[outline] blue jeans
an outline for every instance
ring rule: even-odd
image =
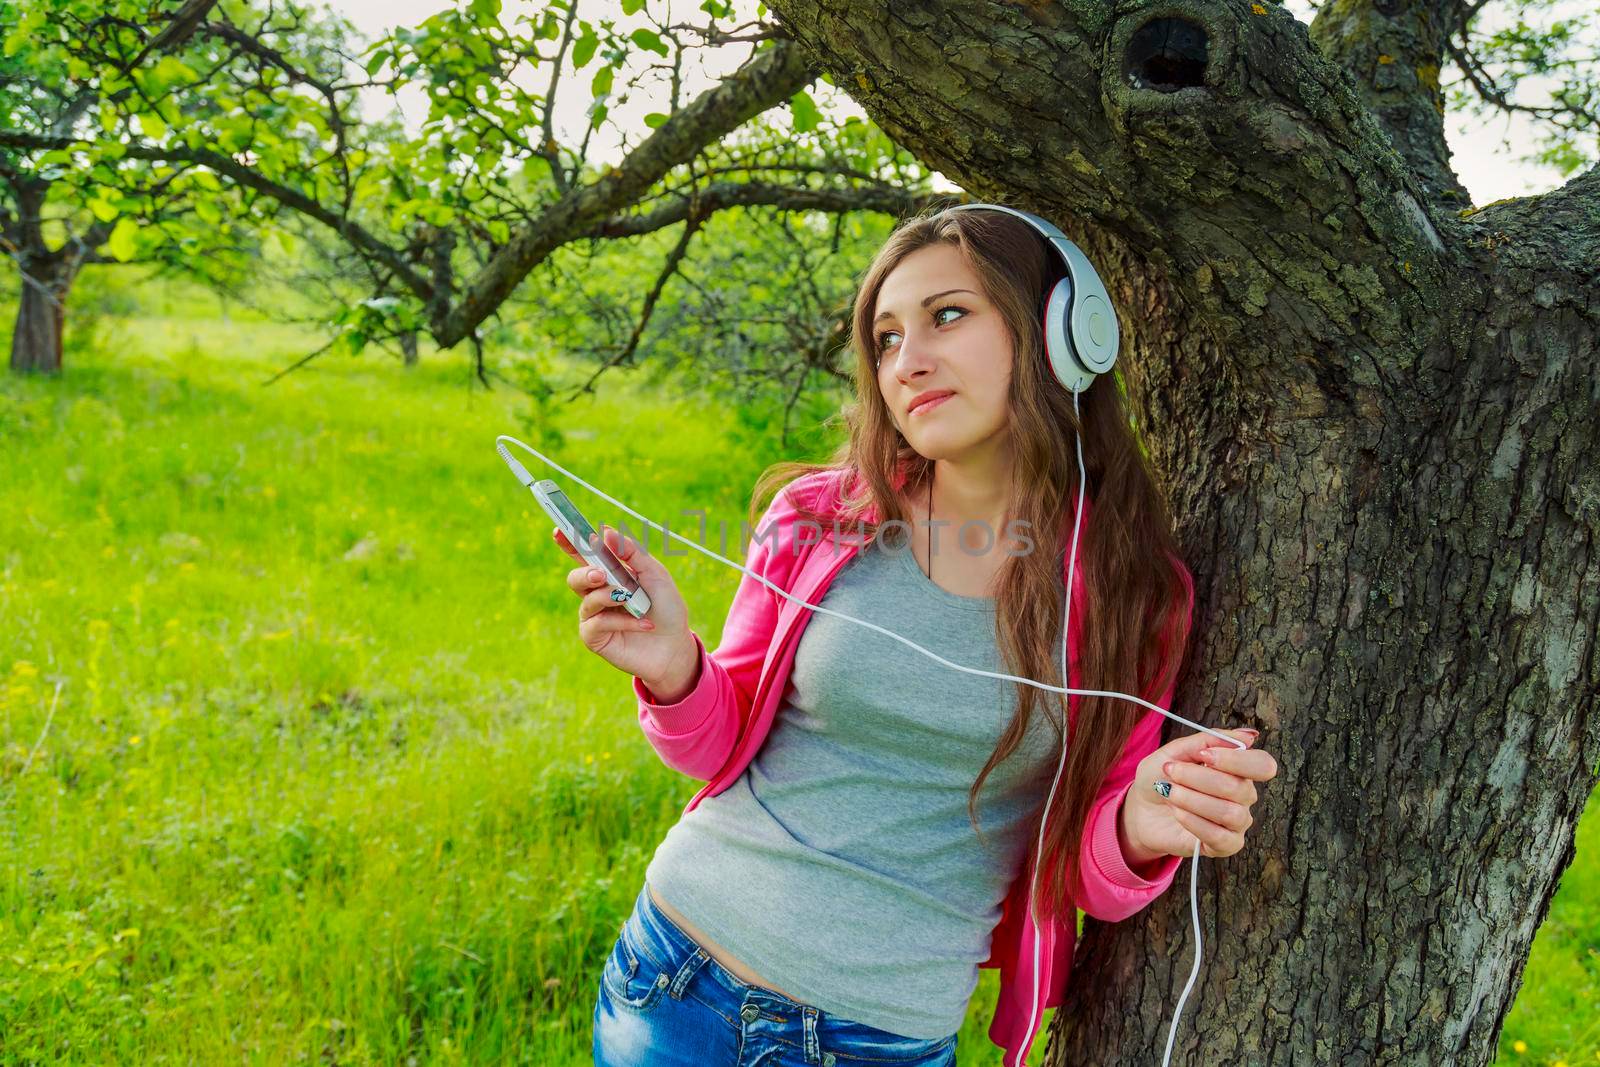
[[[596,1067],[875,1067],[953,1067],[958,1034],[934,1040],[904,1037],[834,1016],[763,987],[742,982],[709,955],[653,903],[646,888],[642,888],[603,969],[593,1016],[593,1059]]]

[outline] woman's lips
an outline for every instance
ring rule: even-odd
[[[923,403],[910,410],[910,416],[920,416],[938,407],[947,400],[951,398],[954,393],[944,395]]]

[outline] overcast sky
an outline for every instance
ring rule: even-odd
[[[1523,116],[1500,116],[1483,122],[1452,112],[1446,133],[1454,167],[1478,207],[1501,198],[1541,193],[1560,185],[1566,180],[1553,169],[1517,161],[1535,149],[1531,123]],[[395,25],[412,25],[447,6],[447,0],[324,0],[331,8],[349,18],[363,33],[376,35]],[[641,118],[649,111],[668,110],[660,94],[635,91],[625,105],[612,104],[607,124],[591,138],[589,158],[614,163],[623,152],[609,121],[614,118],[636,144],[645,128]],[[685,66],[682,100],[690,100],[737,66],[748,52],[748,44],[696,50]],[[557,94],[557,133],[568,144],[581,142],[589,102],[588,77],[594,69],[593,61],[574,78],[564,80]],[[677,22],[703,24],[706,17],[697,0],[650,0],[648,10],[666,24]],[[580,16],[593,22],[608,17],[624,28],[648,25],[644,13],[623,17],[619,0],[578,0]],[[819,79],[811,90],[815,98],[836,100],[843,113],[864,114],[854,102]],[[1513,98],[1522,103],[1547,103],[1549,86],[1526,78]],[[507,24],[543,9],[543,4],[521,0],[506,0],[501,20]],[[410,92],[397,99],[408,120],[417,121],[426,112],[420,93]],[[1310,0],[1287,0],[1287,9],[1308,24],[1316,7]],[[372,93],[365,104],[370,108],[388,108],[396,104],[387,94]],[[735,0],[734,9],[754,18],[755,0]],[[1575,15],[1585,0],[1568,0],[1557,13]],[[1483,12],[1486,20],[1506,5],[1492,5]],[[942,188],[954,188],[950,182],[939,182]],[[543,91],[543,85],[529,87],[530,91]]]

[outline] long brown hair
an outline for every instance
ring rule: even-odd
[[[943,241],[959,248],[1007,325],[1015,353],[1008,400],[1015,495],[1009,515],[1027,522],[1023,529],[1053,533],[1061,550],[1011,554],[998,573],[996,637],[1008,673],[1065,687],[1059,668],[1061,595],[1079,479],[1074,433],[1081,433],[1089,503],[1079,537],[1079,561],[1087,602],[1073,601],[1072,624],[1078,646],[1079,687],[1133,693],[1153,702],[1176,680],[1187,644],[1192,584],[1177,553],[1166,506],[1125,412],[1119,381],[1107,376],[1079,395],[1079,412],[1048,366],[1042,331],[1043,299],[1065,268],[1030,225],[1003,212],[966,210],[915,215],[897,226],[874,257],[855,295],[850,343],[856,354],[856,399],[840,411],[850,433],[826,464],[784,460],[763,470],[752,495],[750,523],[754,528],[770,493],[802,475],[830,469],[848,473],[839,509],[822,515],[799,505],[800,516],[825,527],[836,520],[870,538],[890,519],[911,525],[899,492],[925,491],[934,465],[914,450],[899,431],[877,385],[877,344],[871,322],[882,281],[910,252]],[[1079,697],[1067,731],[1067,758],[1047,819],[1037,913],[1062,918],[1074,914],[1072,886],[1080,883],[1079,851],[1091,803],[1138,720],[1151,711],[1133,702],[1110,697]],[[1066,718],[1064,697],[1016,682],[1017,710],[969,792],[968,809],[975,829],[977,796],[988,774],[1019,747],[1035,709],[1045,707],[1058,732]],[[1029,824],[1032,842],[1047,798],[1042,796]]]

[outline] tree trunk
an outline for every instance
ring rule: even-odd
[[[1261,793],[1243,852],[1199,866],[1204,959],[1178,1028],[1172,1064],[1488,1064],[1599,770],[1600,482],[1592,457],[1600,443],[1600,167],[1550,193],[1459,212],[1448,205],[1457,187],[1431,130],[1392,140],[1357,90],[1369,70],[1338,68],[1282,6],[1220,3],[999,5],[963,0],[892,6],[861,0],[772,0],[782,24],[897,142],[980,199],[1024,207],[1057,222],[1098,268],[1117,307],[1125,339],[1119,361],[1139,428],[1166,491],[1197,588],[1195,647],[1173,709],[1211,727],[1257,726],[1280,771]],[[1047,1064],[1158,1064],[1194,955],[1186,864],[1168,894],[1119,925],[1089,920],[1047,1047]],[[1340,8],[1355,33],[1379,18],[1357,0]],[[1398,106],[1386,86],[1388,112],[1417,122],[1437,109]],[[1409,4],[1387,2],[1382,16],[1402,22]],[[1340,29],[1331,21],[1318,30],[1325,49]]]
[[[418,337],[416,331],[408,331],[400,334],[399,341],[403,356],[403,365],[408,368],[416,366],[418,362]]]
[[[20,274],[19,306],[13,332],[9,365],[13,373],[59,374],[62,368],[65,309],[69,291],[84,263],[93,256],[93,250],[109,235],[109,225],[97,223],[78,239],[69,239],[53,251],[45,244],[43,229],[44,209],[50,184],[42,179],[10,176],[8,180],[16,197],[16,211],[0,229],[0,238],[15,258]]]
[[[25,261],[17,314],[12,337],[10,368],[15,373],[59,374],[62,368],[62,346],[66,300],[71,281],[55,264]]]

